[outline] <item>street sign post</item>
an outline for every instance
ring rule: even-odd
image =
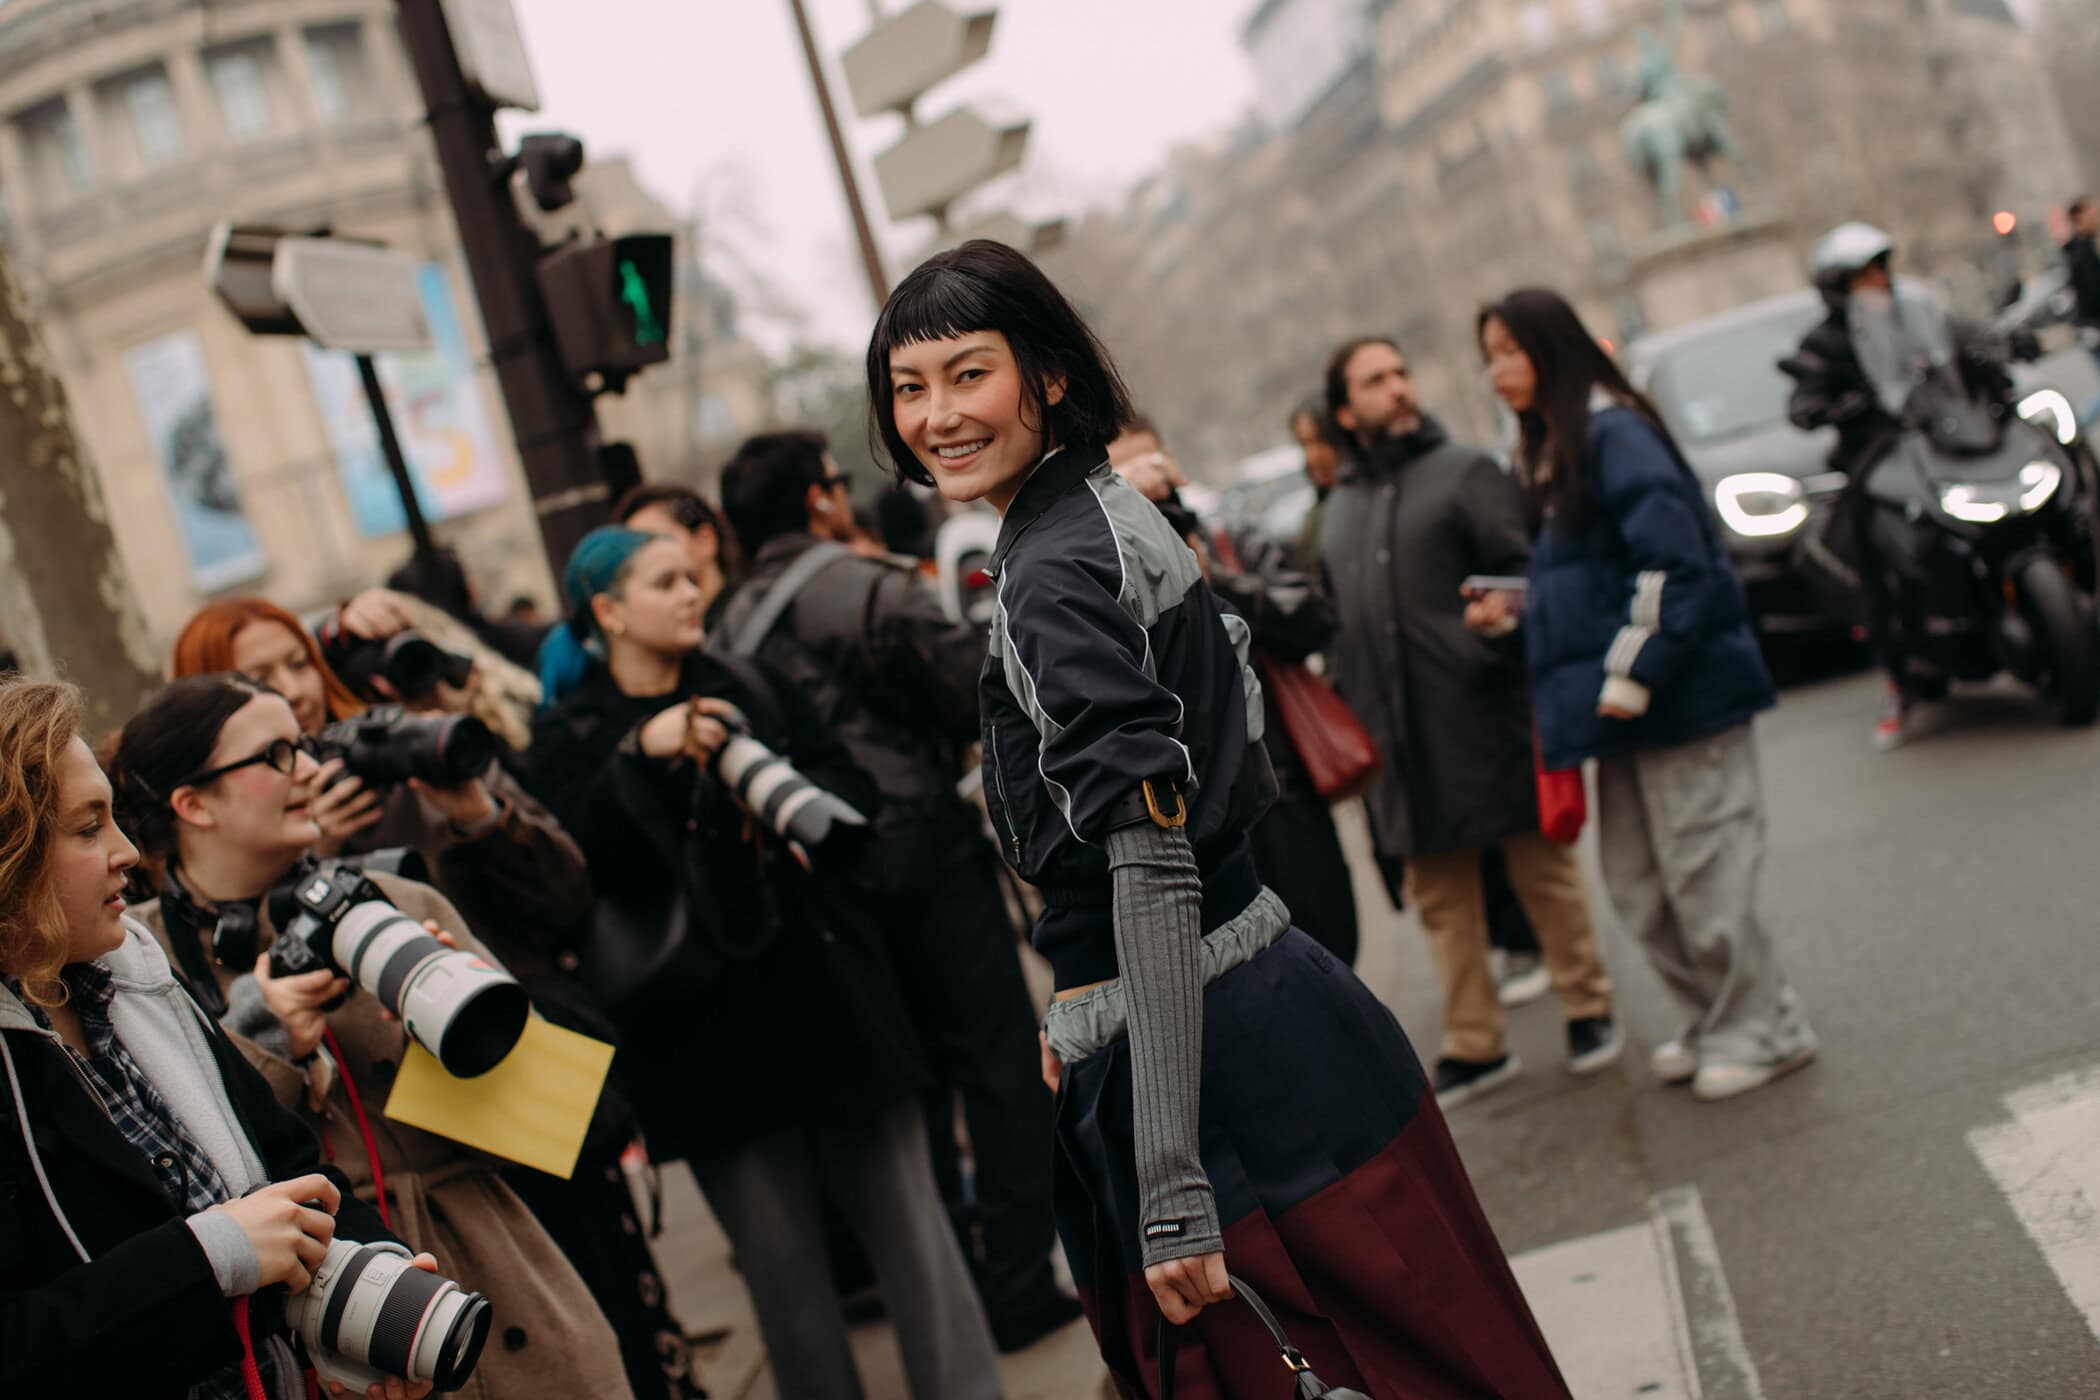
[[[418,285],[418,261],[411,256],[380,244],[319,236],[292,236],[264,226],[237,226],[222,221],[209,238],[204,269],[206,280],[251,333],[263,335],[306,335],[324,348],[353,353],[384,460],[399,493],[417,559],[435,563],[435,544],[422,511],[373,358],[377,352],[425,350],[433,344]]]
[[[388,247],[333,238],[289,237],[279,243],[272,266],[272,287],[307,335],[324,348],[362,354],[427,349],[433,344],[421,297],[418,259]]]

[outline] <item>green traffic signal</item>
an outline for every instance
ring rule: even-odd
[[[634,341],[640,345],[658,345],[664,343],[666,336],[665,329],[652,304],[648,284],[641,271],[632,258],[621,258],[618,265],[621,299],[633,312],[635,320]]]

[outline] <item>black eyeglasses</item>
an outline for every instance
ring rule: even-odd
[[[313,740],[303,736],[296,741],[282,738],[276,739],[262,750],[243,759],[198,773],[182,781],[176,786],[198,786],[246,767],[265,764],[281,774],[288,776],[295,772],[299,755],[318,757]]]
[[[835,488],[850,487],[852,476],[848,473],[838,472],[826,476],[821,480],[821,484],[827,488]]]

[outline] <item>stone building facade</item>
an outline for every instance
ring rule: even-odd
[[[1843,218],[1869,218],[1893,230],[1910,269],[1941,278],[1960,302],[1978,310],[1997,279],[1990,213],[2011,207],[2034,223],[2076,166],[2036,44],[1998,0],[1686,0],[1677,65],[1719,83],[1744,160],[1686,180],[1687,209],[1709,195],[1741,218],[1665,231],[1655,197],[1621,151],[1620,123],[1632,108],[1641,29],[1662,30],[1663,0],[1385,0],[1365,7],[1370,57],[1288,130],[1245,133],[1156,177],[1119,217],[1083,224],[1057,261],[1185,458],[1206,471],[1280,440],[1287,405],[1316,389],[1326,348],[1356,333],[1392,334],[1411,355],[1428,405],[1475,437],[1500,431],[1472,346],[1474,314],[1481,303],[1517,285],[1553,285],[1571,296],[1596,332],[1616,341],[1801,284],[1809,245]]]

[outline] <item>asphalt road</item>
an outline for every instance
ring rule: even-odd
[[[1759,727],[1770,817],[1767,902],[1785,966],[1810,1009],[1824,1044],[1819,1063],[1760,1093],[1711,1106],[1651,1078],[1644,1051],[1676,1029],[1665,994],[1613,923],[1607,944],[1633,1049],[1622,1068],[1590,1082],[1567,1077],[1551,1002],[1513,1013],[1513,1037],[1530,1070],[1521,1084],[1455,1111],[1452,1125],[1489,1212],[1512,1254],[1643,1219],[1659,1194],[1697,1187],[1758,1389],[1729,1367],[1703,1368],[1706,1394],[1779,1397],[2100,1396],[2100,1341],[1970,1139],[2009,1122],[2006,1097],[2032,1084],[2100,1066],[2100,905],[2100,730],[2065,731],[2035,702],[2009,690],[1965,695],[1927,715],[1920,740],[1888,756],[1867,745],[1878,693],[1872,678],[1853,676],[1793,686]],[[1365,974],[1431,1052],[1436,1004],[1413,927],[1371,939]],[[2096,1268],[2091,1200],[2068,1203],[2069,1249],[2085,1248],[2083,1282]],[[2085,1165],[2100,1162],[2100,1137],[2079,1143]],[[1687,1299],[1695,1334],[1702,1304]]]
[[[1766,898],[1783,959],[1823,1038],[1821,1060],[1777,1085],[1732,1103],[1702,1105],[1648,1074],[1645,1051],[1676,1028],[1665,994],[1618,929],[1591,870],[1630,1050],[1623,1064],[1587,1081],[1570,1078],[1551,1000],[1512,1012],[1512,1040],[1528,1067],[1520,1083],[1452,1113],[1452,1125],[1486,1207],[1544,1319],[1549,1306],[1522,1261],[1576,1259],[1562,1275],[1589,1282],[1583,1259],[1624,1259],[1629,1227],[1656,1227],[1692,1201],[1704,1246],[1679,1246],[1659,1276],[1672,1298],[1681,1372],[1655,1381],[1610,1361],[1647,1335],[1649,1296],[1607,1294],[1563,1315],[1557,1349],[1593,1342],[1614,1381],[1577,1388],[1581,1400],[1702,1395],[1711,1400],[2100,1396],[2100,963],[2093,951],[2100,924],[2100,730],[2062,730],[2041,705],[2011,690],[1967,694],[1926,714],[1918,741],[1887,756],[1867,744],[1879,693],[1873,677],[1847,674],[1796,682],[1759,728],[1771,823]],[[718,1238],[678,1172],[664,1259],[686,1323],[727,1332],[713,1351],[718,1394],[773,1395]],[[1364,919],[1363,975],[1407,1025],[1425,1059],[1434,1054],[1438,997],[1417,926],[1390,911],[1363,854],[1361,819],[1344,813]],[[1103,1392],[1083,1327],[1009,1360],[1010,1396],[1086,1398]],[[871,1400],[905,1396],[892,1344],[878,1323],[855,1335]],[[2015,1120],[2020,1091],[2085,1072],[2086,1095],[2068,1111]]]

